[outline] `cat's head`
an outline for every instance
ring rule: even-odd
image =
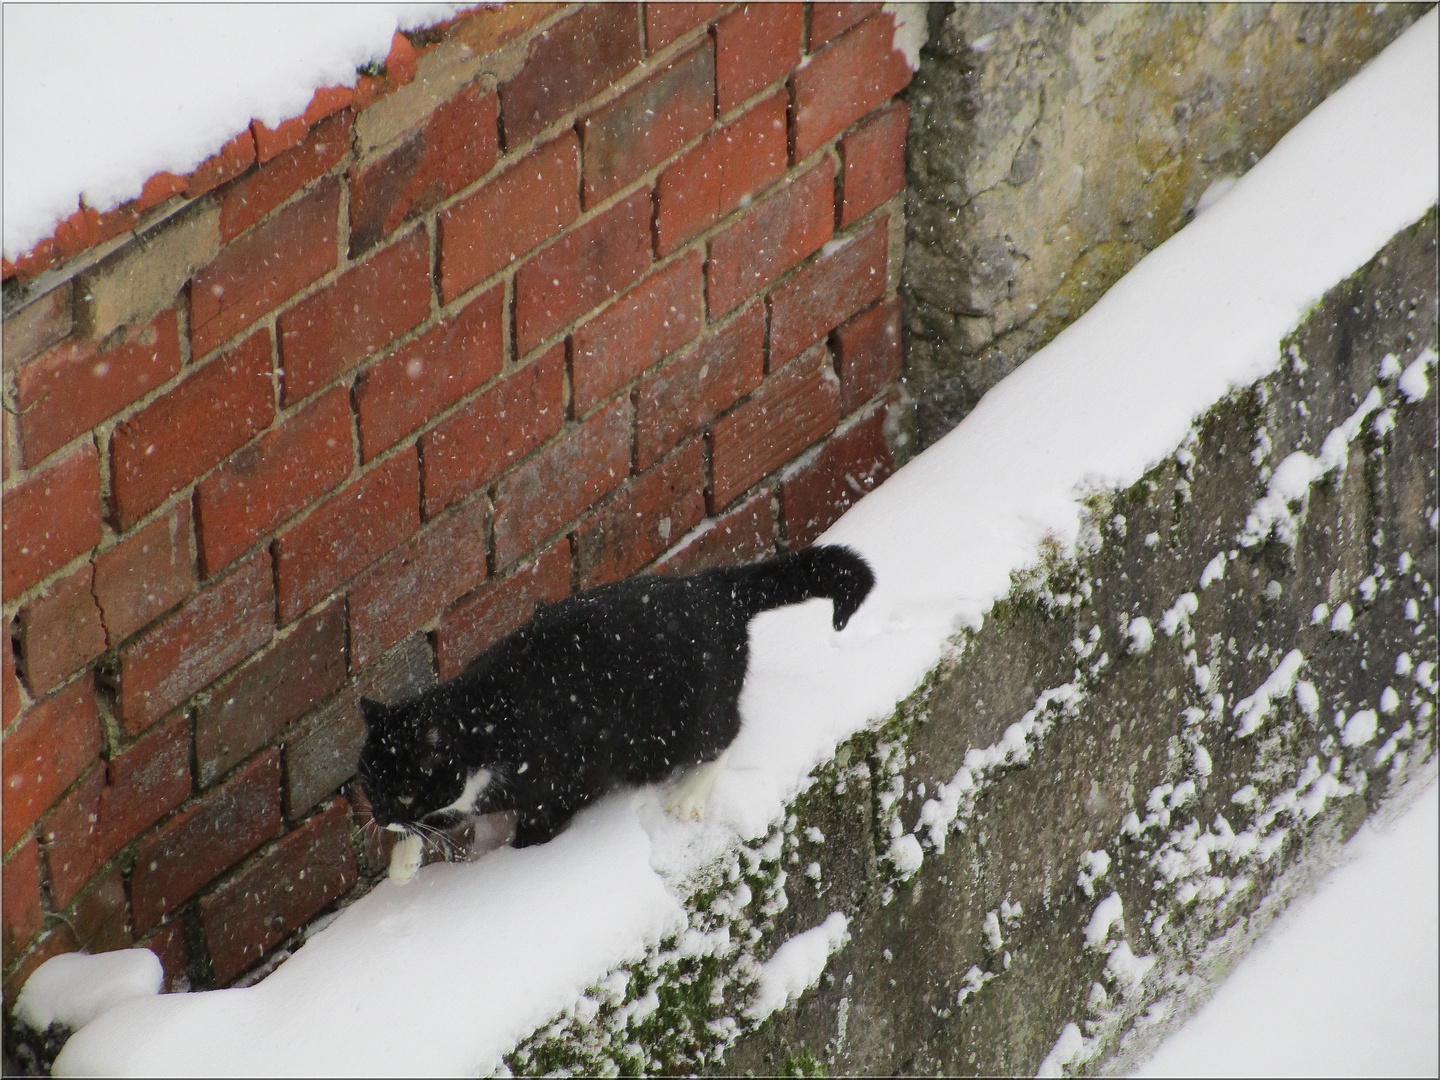
[[[477,776],[458,758],[453,727],[427,707],[423,700],[390,706],[361,697],[360,706],[368,730],[359,761],[358,770],[378,825],[420,832],[425,827],[446,828],[474,810],[474,804],[489,779],[482,768]]]

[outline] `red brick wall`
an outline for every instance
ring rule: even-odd
[[[396,697],[450,676],[547,598],[645,570],[685,571],[805,545],[893,468],[884,426],[900,367],[898,265],[908,71],[878,4],[527,6],[485,10],[396,43],[386,71],[355,90],[320,91],[307,114],[273,131],[256,124],[191,178],[156,178],[146,191],[174,216],[113,256],[73,223],[5,273],[54,288],[6,321],[3,602],[16,648],[4,652],[3,935],[6,1003],[38,962],[60,950],[149,944],[175,981],[224,986],[286,943],[310,920],[367,887],[384,862],[361,828],[350,774],[361,736],[358,695]],[[63,271],[88,249],[102,253],[72,282]]]

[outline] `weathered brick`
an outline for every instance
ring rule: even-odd
[[[7,1010],[12,1006],[26,982],[38,967],[53,956],[78,951],[79,945],[68,925],[62,922],[41,934],[16,968],[4,979],[3,992]]]
[[[190,501],[182,501],[173,510],[97,556],[94,561],[94,591],[112,644],[118,644],[182,600],[195,586],[195,552]]]
[[[144,326],[127,328],[121,339],[102,351],[93,339],[76,337],[62,343],[18,371],[15,382],[17,407],[20,415],[19,434],[25,464],[33,465],[180,372],[181,365],[176,314],[169,309]]]
[[[324,495],[348,476],[353,464],[349,395],[345,387],[336,387],[240,450],[196,487],[196,529],[204,572],[208,577],[240,556],[275,527]]]
[[[830,244],[823,253],[774,289],[770,295],[770,335],[769,364],[773,370],[791,359],[862,308],[881,298],[887,285],[888,217],[883,215],[860,232]]]
[[[362,875],[373,878],[386,874],[398,835],[389,830],[367,826],[373,818],[373,806],[361,782],[357,781],[347,786],[346,795],[351,805],[352,826],[360,828],[363,841],[359,858]]]
[[[560,430],[563,420],[565,345],[558,343],[535,360],[497,384],[422,437],[420,443],[424,469],[424,511],[427,518],[484,485]]]
[[[856,2],[826,2],[818,0],[811,5],[811,12],[808,51],[815,51],[871,14],[881,9],[884,4],[877,2],[860,3]]]
[[[585,207],[595,206],[677,152],[686,143],[708,129],[715,113],[715,70],[713,45],[708,37],[696,43],[665,67],[590,115],[580,124]]]
[[[515,329],[517,354],[524,354],[581,315],[627,287],[644,273],[651,263],[651,192],[643,189],[575,229],[520,266],[515,279]]]
[[[803,4],[792,2],[745,3],[718,21],[715,28],[717,77],[719,107],[722,114],[784,76],[799,63],[804,29]]]
[[[198,594],[186,606],[133,639],[119,650],[119,713],[126,732],[141,731],[268,642],[273,632],[273,585],[269,553],[262,549],[241,562],[228,576]]]
[[[362,460],[368,462],[500,372],[504,362],[504,286],[499,284],[469,302],[463,310],[442,322],[367,370],[358,382],[354,396],[358,417]]]
[[[882,12],[872,15],[813,56],[810,63],[790,77],[793,104],[791,161],[799,163],[831,138],[905,88],[913,75],[904,55],[894,46],[894,24],[892,15]]]
[[[535,455],[495,486],[494,544],[497,569],[508,566],[623,482],[630,472],[631,413],[629,400],[617,399]]]
[[[525,61],[519,72],[500,87],[505,147],[512,149],[533,137],[567,113],[613,83],[641,60],[640,5],[633,3],[588,5],[552,26],[530,43]]]
[[[130,905],[126,895],[123,870],[117,868],[104,875],[76,898],[71,922],[78,942],[85,951],[95,953],[131,947],[132,941]]]
[[[263,163],[257,171],[227,188],[221,202],[219,225],[222,242],[229,242],[281,205],[295,193],[332,169],[349,151],[354,117],[353,111],[345,110],[307,129],[297,144],[275,154],[261,155]]]
[[[204,697],[195,712],[196,757],[201,787],[210,784],[339,687],[346,677],[345,644],[346,616],[344,600],[338,598],[300,622],[270,649]]]
[[[575,557],[579,587],[584,588],[627,577],[651,561],[705,517],[703,440],[693,439],[664,462],[635,478],[604,506],[580,524],[575,535]]]
[[[652,275],[598,316],[576,329],[572,337],[572,391],[575,414],[584,415],[616,390],[699,334],[704,323],[703,260],[701,253],[693,250]]]
[[[317,88],[303,114],[281,122],[277,127],[271,128],[257,120],[251,122],[251,131],[256,141],[257,159],[263,165],[305,142],[307,134],[313,137],[315,128],[322,127],[325,119],[353,104],[355,100],[355,88],[341,86]],[[353,109],[346,118],[353,121]]]
[[[314,191],[223,248],[217,258],[193,277],[190,292],[190,329],[193,355],[201,357],[337,265],[336,234],[340,195],[340,182],[332,177],[320,183]]]
[[[883,431],[887,410],[882,407],[838,433],[827,442],[815,460],[784,480],[780,484],[782,513],[788,547],[793,550],[811,544],[852,505],[890,475],[894,469],[894,462]]]
[[[185,799],[191,788],[189,724],[184,716],[177,716],[108,762],[90,770],[65,799],[40,822],[40,837],[44,845],[52,897],[57,907],[66,907],[79,891],[114,854]]]
[[[644,9],[647,52],[652,54],[662,49],[693,29],[707,22],[726,8],[725,3],[678,2],[646,3]]]
[[[498,154],[497,97],[476,82],[437,107],[401,146],[374,163],[352,173],[350,180],[350,256],[354,258],[397,229],[402,223],[430,209],[482,177],[494,166]]]
[[[93,591],[93,565],[86,564],[72,574],[51,583],[44,592],[20,610],[19,620],[26,684],[32,696],[39,697],[106,650],[107,645],[105,629]]]
[[[45,917],[42,905],[39,876],[39,854],[37,841],[33,838],[11,856],[0,875],[0,943],[3,947],[3,964],[8,967],[22,952],[43,927]]]
[[[429,240],[424,228],[418,228],[405,238],[390,245],[282,314],[278,322],[282,368],[282,402],[286,407],[316,391],[424,320],[430,315]]]
[[[3,598],[7,601],[101,541],[98,455],[93,444],[87,443],[61,460],[37,472],[4,494],[1,533],[3,537]]]
[[[201,901],[200,915],[216,981],[222,987],[262,957],[268,950],[354,886],[359,877],[349,843],[348,804],[341,798],[268,849],[240,872]]]
[[[427,525],[418,535],[383,560],[349,589],[350,671],[358,671],[410,633],[434,620],[454,600],[486,578],[485,525],[486,502],[478,498]]]
[[[282,825],[280,792],[281,760],[279,751],[271,749],[258,756],[224,784],[184,810],[138,844],[131,883],[136,933],[144,933],[227,869],[280,831]]]
[[[763,302],[757,300],[748,305],[690,353],[671,362],[639,383],[637,398],[637,463],[644,469],[693,432],[699,431],[741,398],[759,386],[764,376],[765,320]]]
[[[73,281],[67,281],[4,319],[0,350],[0,361],[6,371],[16,367],[68,336],[74,324],[73,313]]]
[[[0,727],[7,727],[18,717],[21,707],[21,699],[15,657],[13,648],[0,648],[0,678],[0,691],[4,692],[0,700]],[[8,845],[0,845],[1,852]]]
[[[21,837],[99,755],[103,741],[95,699],[93,674],[87,673],[58,692],[33,704],[3,742],[3,816],[0,820],[3,835],[0,847],[7,851]]]
[[[772,491],[766,490],[759,492],[730,511],[702,524],[702,530],[659,562],[654,569],[658,573],[689,574],[714,566],[730,566],[748,563],[773,554],[775,547],[775,520]]]
[[[481,652],[530,619],[538,603],[554,603],[570,594],[570,544],[562,538],[531,562],[516,568],[505,577],[487,582],[459,601],[442,618],[434,634],[437,667],[440,679],[449,679],[458,674]]]
[[[163,924],[146,938],[136,942],[137,946],[149,949],[160,959],[164,973],[162,992],[167,993],[183,992],[190,989],[188,948],[186,944],[184,922],[178,918]]]
[[[834,219],[834,162],[826,157],[821,163],[758,203],[746,216],[723,230],[711,241],[707,275],[709,309],[712,317],[723,314],[762,290],[823,245],[832,236]]]
[[[771,375],[749,400],[715,423],[712,432],[713,505],[721,507],[830,432],[839,419],[839,387],[827,364],[827,353],[822,345]]]
[[[359,571],[411,536],[419,526],[419,468],[414,448],[402,451],[353,482],[295,526],[278,536],[274,546],[278,586],[278,619],[283,626]]]
[[[753,195],[784,176],[787,156],[786,99],[784,91],[777,91],[728,124],[706,135],[702,141],[664,169],[657,181],[656,238],[658,254],[667,255]]]
[[[862,312],[837,329],[834,337],[837,371],[841,380],[841,412],[849,414],[900,377],[903,356],[899,297],[893,297]]]
[[[292,820],[301,816],[341,786],[354,772],[367,730],[358,702],[362,696],[391,703],[411,698],[436,685],[432,654],[424,633],[415,633],[358,674],[347,686],[305,717],[284,738],[285,780],[285,816]]]
[[[187,198],[194,199],[243,173],[256,161],[256,151],[254,137],[248,127],[223,146],[220,151],[200,164],[187,178],[185,193]]]
[[[111,482],[117,525],[124,531],[166,499],[233,453],[270,424],[275,414],[269,329],[256,333],[228,353],[190,372],[176,387],[114,430],[111,439]]]
[[[439,272],[441,300],[446,304],[558,233],[579,215],[579,160],[578,137],[570,131],[538,148],[480,188],[439,215]]]
[[[909,106],[904,100],[896,100],[877,111],[838,142],[842,163],[840,225],[846,227],[903,190],[905,185],[905,145],[909,122]]]

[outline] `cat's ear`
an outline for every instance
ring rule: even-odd
[[[382,723],[385,715],[385,706],[381,703],[362,696],[359,701],[360,709],[368,730],[373,730]]]

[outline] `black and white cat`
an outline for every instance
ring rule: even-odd
[[[748,663],[748,623],[759,612],[819,597],[832,599],[834,629],[842,630],[873,587],[874,575],[861,556],[842,546],[812,547],[750,566],[710,570],[684,577],[644,576],[599,586],[538,610],[532,620],[484,652],[460,675],[412,700],[392,706],[361,699],[368,732],[358,768],[377,824],[406,834],[406,850],[397,854],[391,876],[403,881],[419,866],[422,834],[504,809],[516,813],[515,847],[543,843],[558,833],[578,810],[618,784],[640,785],[662,780],[680,767],[695,767],[676,787],[667,808],[686,818],[699,817],[741,721],[737,706]]]

